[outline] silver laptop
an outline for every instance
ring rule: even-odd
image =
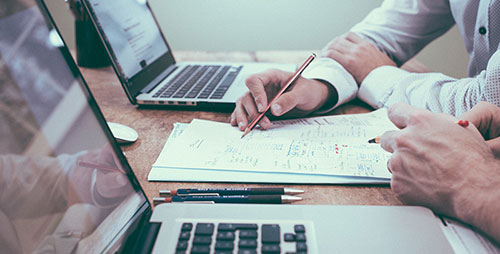
[[[158,206],[153,210],[119,146],[116,142],[69,52],[62,42],[41,0],[3,0],[0,10],[0,136],[0,230],[0,249],[6,253],[251,253],[374,253],[448,253],[453,252],[440,228],[440,221],[426,208],[412,207],[281,205],[248,205],[166,204]]]
[[[116,72],[128,97],[132,104],[147,105],[170,105],[193,106],[225,106],[232,107],[237,99],[247,91],[245,79],[251,74],[274,68],[290,71],[294,71],[296,66],[289,64],[263,63],[234,63],[212,62],[176,62],[171,49],[157,23],[147,1],[129,0],[112,1],[104,0],[82,0],[104,44]],[[190,33],[186,27],[186,34]]]

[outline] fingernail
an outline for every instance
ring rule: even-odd
[[[232,124],[234,121],[234,117],[235,116],[231,115],[231,120],[230,120]]]
[[[273,104],[272,107],[272,109],[274,113],[279,115],[280,113],[281,115],[282,110],[281,106],[277,104]]]
[[[260,103],[258,103],[257,106],[259,112],[261,112],[265,109],[263,109],[263,105]]]
[[[243,128],[241,127],[245,124],[243,122],[239,122],[238,125],[239,128]]]

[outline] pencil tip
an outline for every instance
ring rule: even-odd
[[[249,128],[245,129],[245,131],[241,137],[240,139],[242,139],[249,133],[249,129],[247,129]]]
[[[375,138],[368,140],[368,143],[376,143]]]

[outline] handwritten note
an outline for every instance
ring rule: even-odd
[[[177,168],[240,171],[251,172],[272,172],[304,174],[335,175],[391,178],[386,168],[386,162],[390,155],[375,144],[368,144],[367,140],[379,135],[385,131],[395,128],[387,118],[385,109],[370,113],[354,115],[343,115],[292,120],[288,120],[273,122],[272,128],[268,130],[255,129],[241,140],[242,132],[226,123],[215,122],[195,119],[189,125],[182,128],[176,128],[176,138],[166,146],[155,163],[153,167],[162,168]]]

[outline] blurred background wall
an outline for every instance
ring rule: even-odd
[[[347,1],[339,0],[148,0],[169,43],[173,50],[229,51],[234,50],[246,51],[261,50],[315,50],[320,49],[334,37],[346,32],[355,24],[363,19],[369,11],[381,4],[382,0],[351,0]],[[433,70],[458,78],[466,76],[468,57],[465,50],[463,41],[455,27],[446,34],[426,47],[416,58]],[[67,43],[74,49],[74,27],[71,14],[63,0],[45,0]]]

